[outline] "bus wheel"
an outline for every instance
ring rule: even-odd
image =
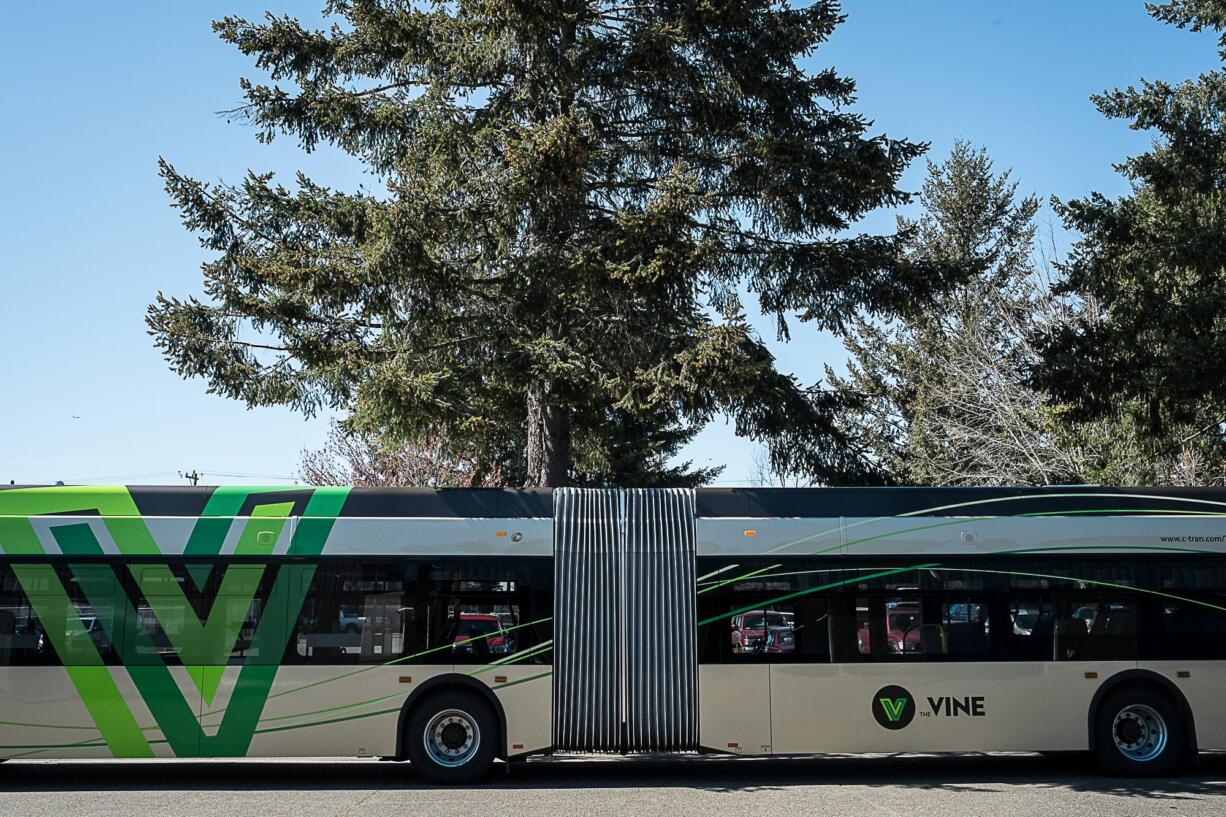
[[[421,776],[435,783],[461,784],[475,781],[489,769],[493,762],[499,737],[496,719],[488,704],[474,693],[462,690],[455,690],[430,696],[415,707],[409,720],[405,737],[408,759]]]
[[[1148,687],[1130,686],[1109,694],[1099,707],[1096,718],[1096,753],[1099,764],[1108,773],[1126,776],[1161,776],[1171,774],[1183,759],[1186,745],[1185,727],[1175,706],[1165,695]]]

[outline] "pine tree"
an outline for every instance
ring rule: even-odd
[[[1036,373],[1036,381],[1070,403],[1081,417],[1108,417],[1125,405],[1134,407],[1141,428],[1151,436],[1169,435],[1180,422],[1198,424],[1205,434],[1217,434],[1226,415],[1226,297],[1226,66],[1178,85],[1153,80],[1093,97],[1104,116],[1131,121],[1131,128],[1155,133],[1152,149],[1116,166],[1132,185],[1131,194],[1112,200],[1100,194],[1056,205],[1067,226],[1081,234],[1067,265],[1064,292],[1101,304],[1102,320],[1083,319],[1052,329],[1042,340],[1045,363]],[[1226,61],[1226,4],[1219,0],[1179,0],[1147,7],[1156,18],[1193,31],[1210,30],[1220,32],[1220,56]]]
[[[941,294],[933,308],[913,317],[886,325],[861,317],[847,337],[850,360],[846,379],[828,372],[833,383],[860,406],[843,417],[849,437],[859,440],[892,481],[903,483],[992,485],[1078,483],[1139,484],[1220,484],[1226,476],[1221,439],[1197,434],[1197,426],[1180,423],[1161,436],[1140,435],[1124,407],[1092,419],[1079,418],[1074,410],[1028,380],[1041,358],[1032,338],[1075,321],[1092,325],[1103,319],[1096,301],[1056,294],[1050,260],[1036,249],[1036,198],[1019,196],[1008,171],[996,175],[987,152],[959,141],[946,161],[930,164],[920,199],[924,209],[919,221],[900,224],[910,237],[908,253],[964,269],[967,280]]]
[[[710,475],[667,467],[668,455],[719,412],[732,416],[738,433],[766,443],[776,463],[828,481],[862,477],[869,466],[834,424],[839,398],[782,373],[746,321],[740,293],[749,290],[786,338],[789,315],[835,331],[857,309],[888,317],[913,309],[947,273],[900,259],[897,238],[847,232],[870,209],[907,202],[896,181],[923,145],[867,134],[868,121],[851,110],[855,83],[830,69],[807,74],[800,66],[844,19],[835,1],[797,8],[779,0],[613,2],[609,0],[471,0],[427,5],[400,0],[333,0],[325,6],[335,25],[311,31],[292,18],[268,16],[261,24],[227,16],[214,29],[271,77],[266,84],[243,79],[244,105],[236,112],[268,140],[289,134],[307,151],[328,143],[356,157],[383,185],[378,193],[333,191],[301,175],[290,189],[254,171],[239,185],[205,185],[163,162],[160,171],[185,224],[215,256],[203,266],[205,299],[159,296],[147,315],[152,335],[175,371],[207,380],[210,390],[253,405],[286,404],[308,413],[328,406],[346,411],[353,429],[394,439],[439,441],[484,468],[495,462],[530,485],[601,484],[627,479],[683,485]]]
[[[1052,439],[1041,397],[1026,388],[1017,364],[1026,354],[1023,324],[1034,314],[1040,297],[1033,260],[1038,202],[1033,196],[1020,197],[1008,171],[996,175],[988,153],[959,140],[945,162],[930,162],[920,197],[923,213],[917,221],[899,218],[900,231],[908,235],[907,253],[964,270],[966,281],[940,294],[931,309],[885,326],[865,316],[858,317],[846,341],[850,357],[846,379],[827,371],[831,380],[848,398],[861,400],[859,409],[846,414],[849,435],[862,441],[892,480],[914,484],[1048,482],[1065,478],[1069,464]]]

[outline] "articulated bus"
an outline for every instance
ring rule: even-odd
[[[1226,748],[1226,490],[1162,488],[978,488],[420,490],[275,487],[90,487],[0,488],[0,758],[359,756],[406,760],[431,781],[461,783],[478,779],[495,761],[562,752],[714,752],[738,755],[995,751],[1089,751],[1113,774],[1164,775],[1195,761],[1198,750]]]

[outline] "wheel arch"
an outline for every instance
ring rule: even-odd
[[[1185,728],[1185,748],[1189,757],[1194,758],[1198,750],[1194,714],[1184,694],[1170,679],[1151,670],[1141,669],[1130,669],[1116,673],[1102,683],[1096,691],[1091,701],[1087,718],[1087,726],[1090,752],[1096,751],[1096,723],[1100,707],[1107,696],[1121,687],[1130,685],[1147,686],[1164,694],[1172,701],[1183,720]]]
[[[402,760],[407,757],[404,742],[406,727],[413,710],[429,697],[435,694],[457,689],[474,692],[490,705],[497,719],[500,733],[496,747],[496,758],[507,759],[507,721],[505,711],[500,701],[488,686],[467,675],[456,673],[447,673],[432,677],[421,683],[408,697],[403,704],[397,721],[396,748],[395,758]]]

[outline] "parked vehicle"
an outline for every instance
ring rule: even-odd
[[[921,618],[918,606],[913,604],[887,604],[886,611],[887,650],[890,654],[916,653],[920,651],[921,635]],[[869,654],[871,650],[870,631],[869,626],[861,626],[857,635],[859,651],[863,654]]]
[[[460,613],[458,623],[454,618],[448,623],[454,652],[470,654],[487,650],[490,655],[503,655],[508,653],[508,641],[500,618],[495,614]],[[477,644],[484,644],[480,649]]]
[[[731,628],[731,642],[734,653],[767,653],[776,654],[793,652],[795,648],[795,630],[793,614],[789,612],[756,610],[733,616]]]

